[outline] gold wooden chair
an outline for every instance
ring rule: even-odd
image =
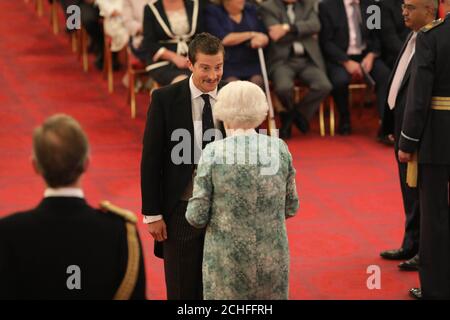
[[[320,106],[319,115],[320,127],[321,137],[326,135],[325,125],[326,109],[328,109],[329,114],[329,118],[330,136],[334,136],[335,132],[335,122],[336,124],[335,116],[335,112],[336,108],[334,98],[330,95],[326,99]],[[365,98],[367,98],[369,92],[369,88],[366,83],[362,82],[353,82],[348,85],[349,95],[349,107],[351,108],[353,105],[355,91],[360,91],[364,90],[363,93]]]

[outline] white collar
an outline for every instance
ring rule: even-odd
[[[257,134],[256,130],[254,129],[226,129],[226,135],[227,137],[234,136],[240,136]]]
[[[344,0],[344,1],[346,5],[350,5],[354,3],[360,4],[360,1],[358,0]]]
[[[69,187],[62,187],[60,188],[46,188],[44,195],[45,198],[50,197],[71,197],[84,198],[84,193],[82,189],[81,188]]]
[[[191,74],[189,81],[189,85],[191,94],[191,98],[192,100],[197,98],[204,94],[201,90],[197,88],[193,82],[193,78]],[[206,93],[207,94],[215,100],[217,99],[217,86],[214,90]]]

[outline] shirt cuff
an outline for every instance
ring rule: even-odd
[[[161,56],[166,50],[166,48],[165,47],[161,47],[155,54],[152,59],[153,59],[154,62],[158,61]]]
[[[145,224],[149,224],[163,219],[163,216],[161,215],[155,215],[147,216],[149,215],[144,215],[143,218],[143,223]]]

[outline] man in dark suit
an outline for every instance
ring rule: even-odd
[[[381,44],[381,58],[390,69],[393,68],[398,56],[402,49],[405,41],[411,31],[405,24],[404,18],[402,12],[402,8],[403,0],[383,0],[380,2],[381,12],[381,28],[378,32]]]
[[[322,26],[319,38],[326,63],[329,77],[333,86],[332,93],[338,109],[340,117],[338,133],[344,135],[351,134],[351,129],[348,86],[353,79],[364,79],[364,72],[369,73],[376,83],[377,104],[380,118],[383,112],[387,89],[387,83],[389,76],[389,70],[380,58],[380,43],[375,31],[368,28],[368,22],[369,16],[366,9],[373,4],[373,0],[323,0],[319,7],[319,15]]]
[[[280,133],[280,138],[289,138],[291,134],[291,126],[293,122],[305,134],[309,129],[309,122],[319,107],[322,100],[328,95],[332,88],[330,82],[327,77],[323,60],[318,41],[320,26],[317,9],[317,0],[268,0],[260,3],[260,11],[261,17],[269,33],[271,41],[269,47],[268,59],[269,73],[278,97],[287,111],[279,114],[282,122]],[[309,88],[308,92],[298,105],[294,105],[294,82],[296,78]]]
[[[65,115],[56,115],[49,118],[35,130],[33,141],[33,165],[37,173],[43,177],[47,186],[42,202],[34,209],[14,214],[0,220],[0,299],[145,299],[145,273],[141,248],[135,224],[136,216],[130,212],[105,203],[103,211],[91,207],[85,202],[80,180],[88,165],[88,141],[82,129],[74,119]]]
[[[141,169],[142,213],[150,233],[155,239],[155,255],[164,259],[165,275],[168,299],[202,299],[202,269],[204,230],[193,228],[185,218],[187,203],[192,194],[192,184],[196,166],[201,150],[210,140],[212,132],[217,140],[224,135],[223,125],[213,118],[212,112],[223,71],[224,48],[219,39],[207,33],[201,33],[194,38],[189,45],[189,66],[192,73],[191,77],[169,86],[154,91],[148,114],[144,136]]]
[[[408,90],[408,95],[399,145],[398,157],[400,162],[411,162],[407,164],[413,169],[418,162],[419,177],[418,181],[421,212],[421,229],[419,253],[420,259],[419,273],[421,289],[413,288],[410,292],[413,296],[428,299],[450,299],[450,191],[449,186],[450,178],[450,66],[448,58],[450,53],[450,0],[442,0],[441,2],[447,14],[444,20],[437,20],[422,29],[417,38],[414,65]]]
[[[388,97],[384,113],[383,124],[383,130],[385,135],[394,135],[395,146],[395,154],[398,166],[400,182],[406,219],[405,226],[405,231],[402,246],[398,249],[384,251],[380,254],[383,258],[395,260],[411,259],[399,264],[400,269],[405,270],[418,270],[419,258],[417,254],[419,249],[420,219],[420,212],[419,197],[417,188],[408,186],[406,182],[407,172],[407,165],[398,161],[397,155],[398,151],[398,143],[400,139],[408,88],[412,66],[412,62],[415,51],[415,43],[417,35],[420,29],[434,20],[437,8],[435,0],[405,0],[403,7],[404,22],[407,27],[412,30],[403,46],[395,64],[389,83]]]

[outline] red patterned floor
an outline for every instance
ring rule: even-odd
[[[407,290],[418,284],[417,273],[398,272],[397,263],[383,260],[378,255],[380,250],[397,247],[401,242],[403,219],[400,191],[392,149],[377,144],[374,140],[377,125],[373,110],[358,109],[354,111],[355,134],[350,137],[321,138],[315,125],[312,135],[302,136],[297,132],[289,145],[298,172],[297,180],[301,206],[297,216],[288,222],[291,256],[290,299],[408,299]],[[88,73],[83,73],[80,63],[71,51],[68,38],[63,34],[55,36],[51,33],[47,8],[44,17],[38,18],[31,4],[18,1],[0,1],[0,216],[37,205],[42,195],[43,183],[33,172],[30,163],[31,137],[32,129],[46,117],[56,112],[65,112],[77,118],[88,133],[92,147],[92,160],[91,167],[84,180],[85,191],[89,202],[94,205],[105,198],[120,206],[140,212],[139,166],[142,136],[148,97],[140,94],[137,120],[131,120],[125,101],[125,91],[120,84],[121,75],[116,74],[116,91],[112,96],[107,93],[106,82],[92,66]],[[139,225],[145,251],[149,299],[165,299],[162,263],[152,255],[153,244],[143,225]],[[369,275],[365,272],[370,264],[381,267],[381,290],[368,290],[366,283]]]

